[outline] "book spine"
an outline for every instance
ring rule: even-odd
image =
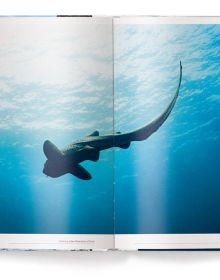
[[[92,17],[92,15],[57,15],[57,17]]]

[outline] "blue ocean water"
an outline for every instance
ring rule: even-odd
[[[61,149],[75,141],[80,139],[98,129],[101,134],[113,133],[112,97],[112,43],[111,21],[92,23],[86,20],[50,18],[39,19],[21,18],[1,19],[0,28],[1,40],[5,43],[0,46],[0,201],[0,233],[19,233],[108,234],[113,233],[113,152],[109,150],[101,154],[98,162],[87,161],[81,164],[91,173],[93,178],[89,181],[83,181],[70,174],[54,179],[46,176],[42,172],[46,158],[43,152],[43,142],[48,139]]]
[[[219,174],[220,148],[220,115],[219,110],[220,94],[220,26],[213,25],[117,25],[114,32],[115,54],[115,115],[113,128],[111,42],[111,31],[100,27],[90,32],[85,27],[83,36],[89,40],[88,34],[99,32],[101,40],[108,30],[107,44],[103,44],[102,39],[98,44],[81,41],[80,50],[74,50],[79,38],[65,33],[66,28],[49,32],[38,45],[31,37],[27,44],[27,36],[22,37],[22,46],[15,39],[17,48],[8,47],[6,43],[16,37],[8,28],[9,39],[2,38],[6,45],[1,46],[0,97],[0,233],[90,233],[109,234],[114,232],[114,226],[117,233],[220,233],[220,178]],[[97,163],[87,161],[82,164],[92,175],[92,181],[81,181],[69,174],[56,179],[48,178],[42,173],[43,165],[46,159],[42,150],[43,143],[47,138],[61,148],[97,129],[104,135],[114,131],[127,132],[142,126],[151,121],[164,110],[174,95],[179,77],[179,63],[181,59],[183,67],[183,78],[179,97],[173,111],[164,125],[146,141],[131,144],[130,149],[114,149],[103,151]],[[43,28],[33,26],[39,28],[38,36],[43,33]],[[22,33],[16,32],[18,36],[23,36],[23,26]],[[7,68],[15,63],[17,67]],[[48,55],[48,48],[53,50]],[[115,166],[113,173],[113,161]]]
[[[123,132],[138,128],[153,120],[166,108],[175,92],[179,77],[179,60],[183,63],[183,76],[180,95],[172,112],[165,124],[146,141],[133,143],[128,150],[117,149],[115,154],[116,204],[116,233],[220,233],[220,227],[220,25],[133,25],[118,25],[115,30],[116,60],[115,70],[116,76],[115,88],[116,108],[115,120],[116,132],[123,127]]]

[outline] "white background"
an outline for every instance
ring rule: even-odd
[[[5,280],[10,279],[20,279],[24,280],[29,279],[78,279],[149,279],[208,279],[219,279],[220,273],[220,252],[212,252],[105,252],[107,253],[96,252],[0,252],[0,277]],[[176,0],[154,0],[150,1],[144,0],[127,1],[119,0],[108,0],[110,1],[98,0],[94,1],[88,0],[69,1],[65,0],[60,1],[56,0],[34,0],[36,1],[26,0],[15,1],[10,0],[4,1],[0,0],[0,14],[5,15],[31,15],[80,14],[111,15],[220,15],[220,6],[219,1],[209,0],[210,1]]]

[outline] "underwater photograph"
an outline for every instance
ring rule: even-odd
[[[73,173],[82,172],[89,176],[86,170],[93,175],[91,181],[82,180],[70,173],[55,178],[49,177],[57,174],[50,174],[50,163],[48,164],[47,157],[55,157],[55,148],[62,150],[76,140],[81,139],[99,129],[100,133],[104,134],[113,133],[112,32],[111,19],[89,20],[55,18],[0,18],[0,32],[1,36],[0,57],[0,203],[0,233],[89,234],[113,234],[113,151],[109,150],[101,154],[98,161],[97,155],[91,154],[90,160],[86,161],[83,165],[71,170]]]
[[[17,234],[168,234],[220,233],[220,54],[220,24],[116,24],[111,18],[97,19],[30,18],[0,18],[0,31],[2,42],[0,48],[0,233]]]
[[[160,128],[145,141],[133,142],[127,150],[115,149],[115,230],[117,234],[143,234],[220,233],[220,85],[220,25],[191,24],[117,24],[114,27],[114,48],[115,62],[114,69],[115,79],[114,83],[115,111],[114,119],[115,131],[128,132],[141,127],[157,119],[170,103],[175,95],[179,81],[179,63],[182,62],[182,79],[178,98],[170,115]]]

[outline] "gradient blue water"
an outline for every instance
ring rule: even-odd
[[[115,89],[116,103],[116,114],[115,118],[116,130],[120,129],[122,123],[124,123],[123,130],[128,131],[141,126],[158,116],[171,100],[177,86],[179,73],[178,64],[181,58],[183,66],[183,78],[179,98],[171,115],[165,124],[153,135],[145,141],[133,143],[128,150],[117,149],[115,158],[116,162],[116,233],[220,233],[220,43],[220,27],[216,25],[156,25],[118,25],[115,32],[116,56],[117,62],[115,71],[116,75]],[[146,79],[145,86],[140,89],[140,75],[142,84]],[[134,70],[134,77],[129,69]]]
[[[115,27],[115,131],[129,131],[145,124],[155,118],[167,106],[175,91],[178,82],[180,58],[183,65],[183,80],[178,101],[169,119],[155,134],[145,141],[132,144],[128,150],[115,149],[115,222],[117,233],[203,233],[220,232],[220,114],[219,110],[220,74],[220,29],[218,25],[156,25],[124,25]],[[94,177],[90,182],[81,181],[71,175],[67,175],[54,180],[45,176],[42,172],[45,157],[42,150],[43,141],[48,138],[61,148],[98,128],[102,134],[112,132],[112,76],[107,78],[100,74],[96,75],[89,73],[85,84],[89,88],[38,84],[34,82],[20,84],[12,77],[6,79],[4,75],[0,75],[0,81],[5,85],[1,93],[0,128],[0,233],[113,233],[113,150],[103,151],[98,163],[88,162],[82,163]],[[111,69],[110,59],[101,60]]]
[[[0,28],[1,40],[5,43],[0,46],[0,201],[0,233],[81,233],[108,234],[113,232],[113,168],[112,163],[113,151],[108,151],[100,155],[100,160],[96,162],[86,162],[82,164],[91,174],[93,179],[89,181],[83,181],[69,174],[56,179],[45,176],[42,171],[46,158],[43,152],[43,143],[47,139],[55,143],[60,149],[98,129],[101,134],[111,133],[113,129],[112,100],[112,25],[109,19],[92,23],[88,20],[49,18],[39,19],[23,18],[1,19]]]

